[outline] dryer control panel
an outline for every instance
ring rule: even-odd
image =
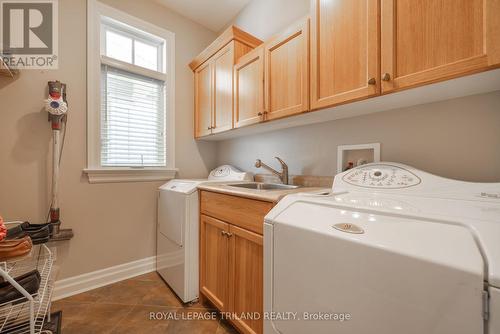
[[[342,180],[347,183],[356,186],[368,188],[376,188],[395,189],[412,187],[421,183],[421,179],[410,171],[402,167],[388,164],[370,164],[372,165],[361,166],[347,172],[343,175]]]

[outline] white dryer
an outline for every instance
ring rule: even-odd
[[[199,234],[199,201],[197,189],[199,184],[207,182],[236,181],[253,181],[253,175],[239,170],[232,166],[224,165],[215,169],[209,174],[208,179],[174,179],[159,187],[158,200],[157,246],[157,271],[183,302],[189,302],[198,298],[199,285],[199,256],[198,252]]]
[[[322,196],[307,194],[288,195],[274,207],[265,218],[264,237],[264,333],[299,334],[307,333],[368,334],[500,334],[500,183],[471,183],[441,178],[398,163],[373,163],[344,172],[335,177],[332,194]]]

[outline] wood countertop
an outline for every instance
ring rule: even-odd
[[[198,187],[198,189],[208,191],[230,195],[252,199],[269,202],[276,203],[285,196],[290,194],[307,192],[316,193],[327,192],[331,191],[331,188],[319,187],[301,187],[290,189],[261,190],[235,187],[231,186],[231,184],[253,183],[251,182],[240,182],[213,182],[201,183]]]

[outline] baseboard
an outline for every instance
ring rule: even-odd
[[[54,301],[104,286],[143,274],[151,272],[156,270],[156,256],[150,257],[111,267],[60,280],[56,281],[52,300]]]

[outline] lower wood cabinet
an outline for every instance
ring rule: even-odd
[[[242,314],[258,314],[263,317],[263,236],[235,226],[230,225],[229,246],[229,310],[237,315]],[[233,321],[234,325],[243,333],[263,333],[263,324],[262,319],[252,319],[249,317],[244,319],[237,319]]]
[[[201,214],[200,225],[200,291],[220,310],[226,312],[228,296],[228,273],[229,263],[228,250],[229,252],[227,233],[229,233],[229,224],[223,222],[218,220]]]
[[[231,314],[231,323],[237,328],[240,333],[251,334],[259,334],[263,332],[263,242],[262,229],[258,229],[252,222],[258,219],[263,226],[264,216],[272,209],[273,203],[204,191],[200,193],[200,288],[201,296],[209,300],[218,310]],[[233,215],[230,210],[221,210],[225,205],[234,206],[238,209],[238,215]],[[248,314],[257,314],[259,317],[249,317]]]

